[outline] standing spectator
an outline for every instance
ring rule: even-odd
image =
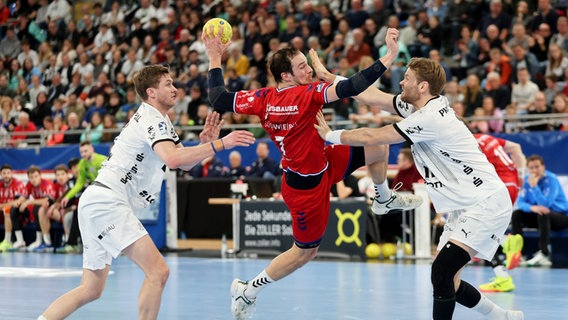
[[[13,177],[12,167],[8,164],[3,164],[0,170],[1,178],[2,180],[0,184],[0,209],[2,212],[4,219],[4,240],[0,244],[0,252],[7,251],[13,247],[12,243],[12,221],[9,213],[14,209],[18,209],[25,199],[25,185],[17,179]],[[25,245],[23,237],[23,234],[20,234],[20,238],[17,244],[20,248]]]
[[[525,263],[529,266],[549,266],[553,264],[550,258],[550,231],[568,228],[568,203],[564,191],[555,174],[547,170],[543,158],[537,155],[533,155],[527,158],[527,167],[529,174],[525,177],[522,191],[518,200],[518,210],[513,212],[512,223],[512,228],[513,234],[523,234],[523,227],[537,227],[540,233],[539,242],[539,251],[530,259]]]

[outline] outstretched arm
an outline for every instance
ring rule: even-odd
[[[398,30],[393,28],[389,28],[385,39],[388,50],[386,54],[369,67],[356,73],[356,74],[346,80],[339,81],[330,86],[326,92],[327,100],[329,102],[335,101],[342,98],[357,96],[365,90],[381,76],[394,61],[398,53],[398,44],[397,40],[398,36]]]
[[[385,111],[395,114],[396,112],[394,108],[393,101],[394,95],[386,93],[373,86],[370,86],[361,93],[353,97],[355,99],[370,106],[376,106]],[[311,58],[312,64],[317,77],[322,80],[328,82],[338,82],[347,78],[337,76],[326,69],[321,62],[315,50],[311,49],[309,53]],[[384,66],[388,69],[387,65]]]
[[[341,144],[355,146],[385,145],[390,144],[404,142],[405,138],[401,136],[399,132],[391,125],[379,128],[362,128],[350,130],[334,130],[333,132],[326,122],[322,112],[319,112],[317,118],[318,124],[314,125],[321,138],[329,142],[336,144]]]

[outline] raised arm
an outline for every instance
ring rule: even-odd
[[[373,86],[370,86],[361,93],[352,97],[355,99],[370,106],[376,106],[385,111],[392,113],[396,113],[393,104],[394,95],[386,93]],[[321,62],[315,50],[311,49],[309,53],[311,58],[312,64],[317,77],[322,80],[328,82],[338,82],[342,80],[346,80],[346,78],[339,76],[337,76],[326,69]],[[392,62],[388,66],[386,65],[387,70]]]
[[[232,42],[230,40],[223,44],[221,38],[223,31],[224,25],[221,25],[218,35],[213,37],[208,37],[204,31],[202,34],[202,40],[205,45],[209,58],[209,70],[208,77],[209,93],[208,97],[213,108],[233,112],[233,104],[235,93],[227,91],[225,87],[222,70],[222,56]],[[214,34],[212,24],[210,34]]]
[[[360,71],[346,80],[334,81],[334,84],[326,91],[327,97],[327,101],[331,102],[343,98],[357,96],[367,89],[372,84],[390,67],[396,58],[398,53],[398,30],[393,28],[388,28],[385,39],[388,50],[386,54],[366,69]],[[312,55],[312,62],[314,60]],[[320,61],[316,59],[318,63]]]

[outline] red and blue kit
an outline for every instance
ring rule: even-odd
[[[519,179],[517,170],[512,160],[503,148],[505,146],[506,140],[498,138],[485,134],[474,134],[475,137],[482,151],[486,156],[488,160],[494,167],[499,177],[505,184],[507,188],[513,204],[514,204],[517,198],[519,190]]]
[[[0,183],[0,204],[9,202],[14,200],[20,196],[28,194],[26,192],[25,185],[20,181],[14,178],[7,184],[3,182]]]
[[[37,200],[37,199],[48,198],[54,201],[55,197],[55,190],[52,182],[46,179],[42,179],[40,185],[37,187],[33,186],[29,181],[26,185],[26,197],[32,197]]]
[[[235,113],[255,115],[260,118],[262,125],[281,152],[284,175],[282,181],[282,196],[292,215],[293,234],[297,245],[305,248],[318,246],[327,225],[330,203],[330,189],[332,185],[342,180],[349,171],[364,165],[364,155],[363,148],[352,148],[348,146],[325,146],[325,141],[320,138],[314,126],[317,122],[316,115],[327,101],[325,92],[332,83],[316,82],[308,85],[294,86],[281,89],[273,88],[236,92],[233,107]],[[358,153],[357,161],[352,161],[353,152]]]

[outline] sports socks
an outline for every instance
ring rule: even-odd
[[[37,320],[48,320],[42,315],[40,315]]]
[[[381,204],[381,202],[386,202],[391,196],[392,195],[391,190],[388,185],[388,181],[385,179],[384,183],[374,185],[375,192],[375,196]]]
[[[265,270],[263,270],[260,274],[255,277],[255,278],[248,282],[248,286],[246,292],[246,296],[251,299],[254,299],[261,290],[269,284],[274,282],[274,280],[269,277]]]
[[[4,242],[5,240],[8,243],[12,243],[12,232],[5,232]]]
[[[496,276],[506,278],[510,277],[509,276],[509,275],[505,267],[506,266],[500,265],[493,267],[493,270]]]
[[[473,307],[472,309],[486,316],[487,319],[491,320],[495,320],[506,319],[506,311],[494,303],[482,294],[481,298],[478,304]]]
[[[51,237],[49,233],[45,234],[42,234],[44,243],[47,245],[51,245],[52,244],[51,241]]]
[[[21,230],[17,230],[15,231],[16,241],[20,243],[24,243],[25,241],[24,242],[23,231]]]

